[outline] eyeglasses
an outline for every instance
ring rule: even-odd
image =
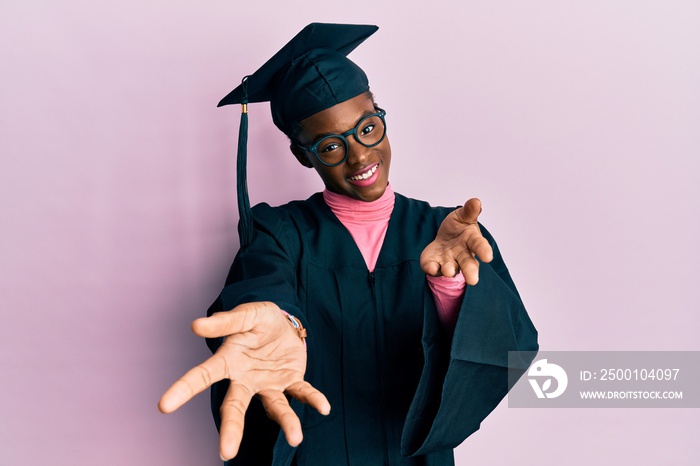
[[[386,111],[376,106],[377,113],[370,114],[363,117],[353,129],[349,130],[342,134],[332,134],[324,137],[311,146],[296,145],[300,148],[312,152],[321,163],[329,167],[337,166],[345,162],[348,156],[349,146],[347,138],[352,135],[358,143],[369,148],[376,146],[382,142],[386,135],[386,124],[385,119]]]

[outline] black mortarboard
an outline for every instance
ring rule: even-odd
[[[252,75],[245,77],[242,83],[219,102],[218,106],[241,103],[243,107],[239,135],[237,167],[237,186],[239,217],[239,234],[242,248],[251,242],[253,233],[246,177],[247,141],[247,103],[270,101],[273,120],[276,126],[287,135],[291,135],[294,124],[312,115],[370,90],[368,80],[364,72],[345,56],[377,30],[378,26],[313,23],[307,26]]]

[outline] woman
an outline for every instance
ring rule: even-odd
[[[212,407],[221,435],[220,455],[234,464],[325,465],[454,465],[452,449],[478,428],[481,421],[502,399],[508,388],[508,351],[537,351],[536,334],[491,235],[477,223],[481,203],[473,198],[459,209],[435,208],[392,192],[389,180],[391,150],[386,132],[386,113],[374,102],[365,73],[345,56],[377,29],[373,26],[311,24],[219,104],[270,101],[275,124],[290,138],[292,153],[304,167],[315,169],[326,186],[325,192],[275,208],[261,204],[250,210],[239,163],[239,197],[241,246],[221,295],[209,310],[209,316],[193,322],[194,333],[206,338],[215,355],[186,374],[164,394],[158,407],[169,413],[212,384]],[[525,359],[514,370],[522,373],[530,361]],[[239,147],[239,162],[246,149]]]

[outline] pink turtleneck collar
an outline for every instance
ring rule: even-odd
[[[351,234],[361,253],[370,272],[374,270],[386,233],[395,201],[395,196],[391,186],[387,185],[385,192],[377,200],[369,202],[353,199],[347,196],[331,192],[327,189],[323,191],[324,200],[336,216]]]

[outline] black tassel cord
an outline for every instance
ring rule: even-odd
[[[241,249],[245,248],[252,242],[253,236],[253,228],[252,215],[247,186],[247,152],[248,124],[247,103],[248,105],[247,83],[248,75],[242,81],[244,96],[241,102],[242,106],[242,110],[239,131],[237,161],[237,199],[239,215],[238,231]]]

